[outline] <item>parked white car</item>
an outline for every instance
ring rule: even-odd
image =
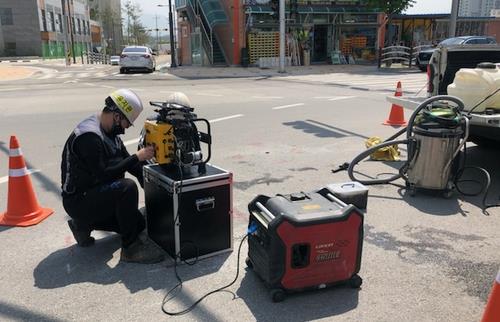
[[[120,63],[120,56],[110,56],[110,64],[113,65],[119,65]]]
[[[133,70],[145,70],[150,73],[156,70],[156,61],[154,57],[154,53],[152,51],[149,47],[141,46],[129,46],[124,48],[120,57],[120,73],[126,73]]]

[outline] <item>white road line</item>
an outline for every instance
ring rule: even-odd
[[[298,104],[293,104],[280,106],[274,107],[271,109],[276,110],[283,109],[291,107],[293,107],[305,105],[305,103],[296,103]]]
[[[124,142],[123,142],[125,146],[131,145],[133,144],[137,144],[139,142],[139,138],[135,138],[137,139],[128,140]]]
[[[245,115],[241,114],[235,114],[237,115],[233,115],[225,117],[209,120],[210,123],[215,123],[217,122],[226,120],[241,117]],[[135,138],[137,139],[126,140],[128,141],[123,142],[125,146],[136,144],[139,142],[139,138]]]
[[[258,99],[282,99],[285,97],[277,96],[251,96],[251,98]]]
[[[81,78],[85,78],[89,76],[91,74],[87,73],[78,73],[76,77]]]
[[[397,86],[397,80],[396,82],[386,81],[380,80],[382,81],[367,81],[353,82],[350,84],[359,85],[368,85],[366,86],[375,85],[381,85],[379,84],[386,85],[390,86],[389,85],[393,84],[394,87]],[[402,85],[407,84],[422,83],[426,82],[423,80],[415,80],[411,81],[401,82]]]
[[[233,115],[225,117],[215,119],[211,120],[209,120],[210,123],[214,123],[225,120],[236,118],[244,116],[243,114],[235,114],[237,115]]]
[[[343,100],[347,99],[356,98],[356,96],[338,96],[340,97],[335,97],[328,99],[328,101],[332,101]]]
[[[52,74],[46,74],[40,77],[37,77],[37,79],[49,79],[54,77],[54,75]]]
[[[116,87],[105,85],[100,85],[100,87],[112,89],[115,89]]]
[[[0,177],[0,184],[8,182],[9,176],[4,176],[6,177]],[[31,173],[41,172],[41,170],[35,169],[31,169],[27,171],[27,174],[33,174]]]
[[[97,86],[95,84],[89,83],[83,83],[84,85],[91,86]]]
[[[0,89],[0,91],[9,91],[24,90],[28,88],[24,87],[22,88],[14,88]]]
[[[204,93],[195,93],[194,95],[204,96],[217,97],[221,97],[224,95],[220,94]]]

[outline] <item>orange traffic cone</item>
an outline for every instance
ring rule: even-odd
[[[9,226],[29,226],[37,224],[54,212],[53,209],[43,208],[38,204],[35,193],[33,189],[30,177],[17,139],[14,135],[10,139],[9,162],[8,200],[7,203],[7,212],[0,214],[0,225]]]
[[[407,125],[407,123],[404,118],[404,112],[402,107],[396,104],[392,104],[391,111],[388,119],[383,123],[384,125],[397,126],[403,126]],[[402,96],[402,88],[401,83],[402,82],[398,81],[396,90],[395,95],[395,97],[399,97]]]
[[[500,270],[498,273],[491,292],[484,312],[481,322],[496,322],[500,321]]]

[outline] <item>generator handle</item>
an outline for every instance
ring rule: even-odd
[[[259,202],[256,202],[256,206],[264,213],[269,221],[272,221],[275,217],[266,207]]]
[[[201,122],[205,123],[207,127],[207,131],[206,136],[208,140],[208,142],[203,142],[206,143],[207,143],[208,153],[208,155],[205,161],[202,162],[206,164],[211,158],[211,143],[212,145],[211,137],[211,127],[210,122],[206,119],[201,118],[197,118],[192,120],[193,124],[195,122]],[[206,133],[198,132],[201,134],[205,134]]]
[[[343,207],[347,207],[348,205],[341,200],[336,197],[330,193],[327,193],[327,196],[330,200],[335,202],[339,204]]]

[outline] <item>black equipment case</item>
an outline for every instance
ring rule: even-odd
[[[179,261],[191,259],[199,259],[232,250],[232,173],[226,171],[210,164],[206,164],[206,173],[200,175],[194,165],[189,173],[181,173],[178,167],[164,167],[156,164],[144,166],[144,185],[147,217],[147,228],[149,237],[161,247],[173,258]]]
[[[248,256],[246,264],[259,275],[271,290],[271,297],[274,302],[282,301],[287,293],[311,289],[319,289],[347,281],[354,288],[359,288],[363,280],[356,274],[360,271],[363,236],[363,212],[352,204],[348,205],[338,198],[339,186],[331,185],[317,191],[270,197],[259,195],[248,205],[250,215],[249,219]],[[356,199],[360,205],[366,205],[367,189],[358,183],[355,188],[349,185],[350,197]]]

